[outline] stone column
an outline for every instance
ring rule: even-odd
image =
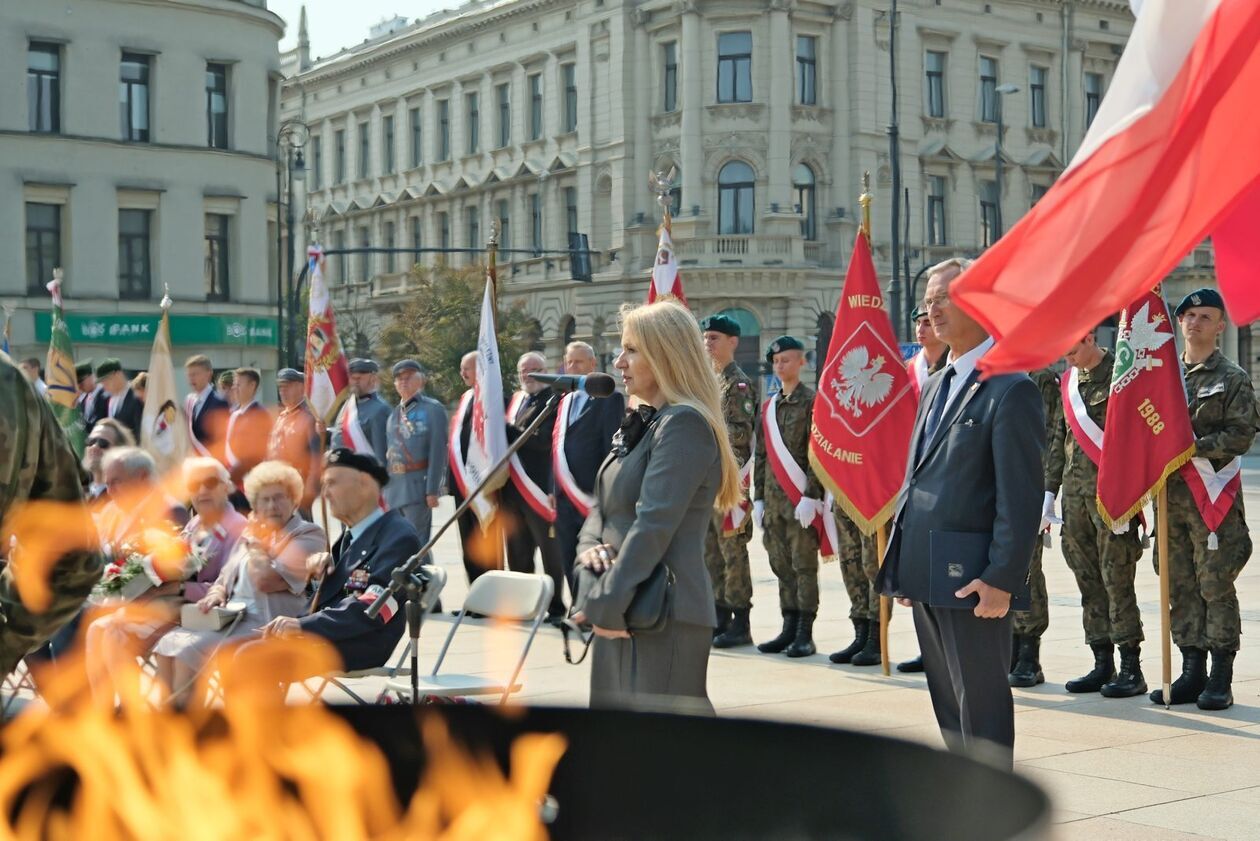
[[[754,91],[754,99],[759,100],[767,94],[769,124],[768,141],[767,204],[765,210],[769,210],[770,204],[777,204],[782,212],[791,211],[791,113],[794,91],[794,78],[793,42],[786,0],[772,0],[768,13],[770,21],[770,66],[768,91],[760,92]]]
[[[704,50],[701,45],[700,14],[694,3],[685,2],[682,12],[682,37],[678,49],[678,56],[681,63],[682,105],[680,147],[682,190],[682,215],[689,215],[691,207],[698,205],[704,207],[702,188],[703,163],[702,132],[704,94],[702,88]],[[657,211],[648,209],[653,215]]]

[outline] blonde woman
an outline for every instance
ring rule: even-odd
[[[647,706],[712,714],[706,686],[707,666],[715,618],[712,590],[703,559],[704,540],[714,509],[735,506],[740,498],[738,470],[720,408],[720,384],[703,346],[700,328],[690,311],[671,300],[623,311],[622,351],[615,362],[628,395],[639,402],[614,438],[614,449],[599,471],[595,491],[596,500],[579,538],[578,562],[600,576],[580,601],[575,619],[592,624],[596,637],[592,651],[591,706]],[[639,585],[662,563],[675,574],[669,620],[662,631],[633,636],[626,630],[625,615]]]

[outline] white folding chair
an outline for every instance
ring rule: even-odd
[[[553,585],[549,576],[495,570],[484,573],[473,582],[459,614],[450,629],[430,675],[418,679],[418,694],[445,697],[479,695],[501,695],[499,702],[504,704],[511,694],[522,689],[517,680],[539,628],[546,616],[553,592]],[[491,619],[509,622],[531,622],[527,638],[506,682],[502,682],[476,675],[439,673],[452,640],[469,612],[482,614]],[[400,699],[410,700],[412,688],[410,678],[394,678],[387,683],[386,692],[396,693]]]
[[[410,675],[409,663],[412,641],[408,639],[401,653],[391,666],[387,665],[373,668],[328,674],[318,677],[319,684],[313,689],[303,684],[313,700],[319,700],[330,685],[335,687],[359,704],[368,704],[373,702],[364,699],[345,683],[349,680],[377,677],[394,678],[401,674]],[[427,617],[439,602],[441,593],[447,583],[447,573],[443,568],[433,565],[425,565],[420,568],[429,576],[429,582],[421,607],[423,615]],[[400,621],[405,621],[405,617],[400,617]]]

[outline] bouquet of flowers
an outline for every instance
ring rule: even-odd
[[[105,567],[103,576],[96,589],[98,595],[106,598],[132,600],[144,595],[149,590],[169,583],[187,580],[203,568],[207,560],[203,543],[194,543],[184,537],[157,530],[146,530],[139,541],[124,543],[114,551],[107,551],[108,562]]]

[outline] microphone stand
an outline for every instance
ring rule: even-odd
[[[423,547],[394,571],[387,588],[366,611],[368,618],[375,618],[388,600],[402,592],[405,596],[405,610],[410,646],[412,705],[418,705],[418,649],[421,626],[423,619],[422,601],[429,584],[429,576],[422,571],[421,567],[424,560],[441,537],[471,506],[483,489],[504,470],[512,457],[537,431],[547,419],[556,412],[562,395],[560,391],[553,390],[544,407],[520,434],[474,491],[469,492],[452,517],[442,525]]]

